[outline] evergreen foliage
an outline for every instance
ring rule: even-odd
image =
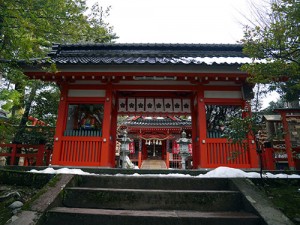
[[[270,11],[263,12],[264,9],[256,8],[257,22],[245,27],[244,37],[242,41],[244,45],[244,52],[254,60],[253,63],[242,66],[242,69],[248,72],[251,76],[250,80],[255,83],[270,83],[270,90],[276,90],[284,96],[285,100],[290,102],[294,101],[299,103],[300,87],[300,6],[300,2],[297,0],[270,0]],[[266,60],[262,63],[257,63],[256,59],[261,59]]]
[[[0,0],[0,79],[2,75],[2,85],[0,82],[0,104],[3,109],[10,113],[10,120],[14,122],[19,119],[19,129],[14,142],[18,142],[18,133],[22,133],[26,124],[29,113],[51,125],[55,125],[56,114],[59,98],[59,89],[53,84],[40,81],[30,80],[24,75],[18,66],[18,62],[22,60],[29,64],[35,59],[35,61],[46,57],[53,42],[64,43],[93,42],[105,43],[103,42],[113,42],[117,37],[112,28],[108,24],[104,22],[105,17],[109,15],[110,8],[105,10],[96,3],[90,10],[86,5],[86,0],[20,0],[8,1]],[[44,68],[49,70],[56,69],[54,64],[49,68]]]

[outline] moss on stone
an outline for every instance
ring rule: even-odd
[[[4,170],[0,170],[0,184],[14,185],[21,186],[28,186],[36,188],[41,188],[46,184],[50,181],[49,180],[54,176],[52,175],[47,174],[31,173],[22,171]]]
[[[262,190],[278,209],[280,210],[288,217],[297,225],[300,225],[299,221],[295,220],[296,218],[300,219],[300,214],[299,210],[300,206],[300,179],[265,179],[263,180],[259,179],[255,179],[251,181],[253,181],[260,190]]]

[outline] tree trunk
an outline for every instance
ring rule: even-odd
[[[40,85],[36,82],[34,82],[33,86],[30,92],[29,97],[25,104],[25,109],[23,114],[19,125],[15,136],[13,140],[13,143],[16,144],[21,144],[23,139],[22,137],[24,133],[26,128],[26,124],[28,120],[28,117],[30,112],[31,106],[35,96],[39,86]]]
[[[24,107],[23,102],[24,102],[25,88],[24,84],[20,82],[19,82],[15,84],[15,90],[19,92],[20,94],[21,92],[20,100],[19,98],[19,103],[18,105],[14,105],[11,110],[12,115],[13,119],[16,115],[18,110],[20,110]]]

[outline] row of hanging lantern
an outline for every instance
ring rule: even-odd
[[[153,144],[158,145],[162,145],[162,141],[157,139],[153,139],[151,140],[146,140],[146,145],[150,145]]]

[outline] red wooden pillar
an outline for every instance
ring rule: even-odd
[[[140,150],[138,153],[138,167],[141,168],[142,162],[142,153]]]
[[[192,154],[193,160],[193,168],[196,169],[199,167],[200,163],[199,141],[197,141],[198,133],[198,116],[197,105],[191,104],[192,106],[192,142],[192,146],[193,156]],[[193,104],[196,100],[197,102],[197,96],[193,96],[195,97],[192,99]]]
[[[111,127],[111,136],[110,134],[111,140],[111,144],[109,152],[110,153],[109,157],[111,160],[111,165],[114,165],[115,168],[115,158],[116,150],[117,132],[117,119],[118,115],[117,108],[116,106],[112,106],[112,110]],[[114,98],[116,97],[114,96],[113,96]]]
[[[51,164],[54,165],[58,165],[59,163],[62,148],[61,147],[61,138],[62,138],[65,127],[66,114],[67,106],[68,89],[67,85],[63,84],[65,85],[61,85],[60,89],[61,93],[59,105],[58,110],[58,116],[56,125],[56,129],[54,138],[54,142],[52,159]]]
[[[45,145],[39,145],[38,148],[37,156],[36,161],[36,166],[43,166],[43,160],[45,149]]]
[[[253,168],[259,168],[259,164],[258,157],[255,141],[252,135],[248,134],[248,138],[247,138],[249,149],[248,148],[250,159],[250,167]]]
[[[17,144],[12,144],[11,157],[10,161],[10,165],[14,165],[15,164],[15,160],[17,152]]]
[[[148,158],[147,147],[145,142],[143,139],[142,144],[142,160],[144,160]]]
[[[166,141],[162,141],[162,158],[160,159],[165,160],[166,154]]]
[[[259,163],[257,151],[255,141],[255,134],[250,133],[249,132],[247,136],[248,152],[249,150],[250,166],[252,168],[259,168]],[[251,106],[249,102],[245,101],[244,100],[243,109],[244,107],[243,117],[251,116]],[[247,155],[247,152],[246,153]]]
[[[112,142],[111,137],[111,131],[112,127],[111,123],[112,119],[112,89],[111,85],[108,85],[108,87],[106,91],[106,95],[105,99],[104,108],[103,127],[102,137],[103,143],[102,141],[101,155],[100,166],[105,167],[113,167],[112,161],[111,156],[112,158],[111,149]]]
[[[166,166],[168,170],[170,167],[170,153],[168,152],[166,152],[166,158],[165,162],[166,160]]]
[[[206,139],[207,128],[206,127],[206,112],[204,98],[204,92],[202,88],[200,86],[200,89],[197,94],[198,116],[197,115],[198,121],[197,126],[199,137],[197,141],[199,145],[200,157],[200,165],[197,166],[203,168],[207,168],[208,166],[207,152]]]
[[[264,165],[263,163],[264,169],[269,170],[275,170],[275,163],[273,154],[274,152],[273,153],[273,148],[269,147],[267,147],[263,149],[263,159]]]
[[[285,134],[285,145],[286,151],[288,158],[289,169],[291,170],[295,170],[295,163],[292,152],[292,148],[290,135],[289,128],[286,116],[286,112],[280,112],[282,118],[283,130]]]

